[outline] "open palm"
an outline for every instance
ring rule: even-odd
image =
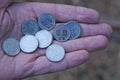
[[[0,79],[3,80],[16,80],[24,78],[29,76],[33,76],[35,75],[49,73],[64,70],[79,65],[83,63],[87,60],[89,56],[89,52],[95,51],[97,50],[104,49],[106,46],[108,42],[107,37],[109,37],[112,32],[112,31],[111,27],[107,24],[97,24],[99,20],[99,14],[95,11],[94,10],[81,7],[77,7],[64,5],[55,4],[35,3],[12,3],[8,8],[7,4],[5,8],[4,4],[0,9],[0,30],[0,42],[2,45],[2,41],[6,38],[9,37],[13,37],[19,40],[23,35],[21,32],[21,25],[25,20],[32,19],[36,19],[37,21],[38,16],[43,13],[50,13],[54,15],[56,19],[57,23],[64,23],[71,20],[76,20],[80,22],[82,26],[83,31],[82,36],[81,38],[74,40],[70,40],[66,42],[61,43],[56,41],[54,41],[54,43],[62,45],[64,47],[66,51],[66,55],[64,60],[58,63],[54,63],[49,61],[45,56],[45,49],[39,49],[35,52],[31,54],[26,54],[22,52],[20,52],[20,54],[15,57],[10,57],[4,54],[4,53],[0,47]],[[7,3],[6,1],[0,0],[0,4],[3,1],[6,5]],[[8,0],[8,4],[9,2],[10,4],[10,0]]]

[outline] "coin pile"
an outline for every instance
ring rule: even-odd
[[[37,21],[32,19],[30,19],[24,22],[21,27],[21,32],[22,32],[24,36],[21,38],[20,42],[14,38],[8,38],[3,41],[2,47],[4,52],[8,55],[13,57],[14,56],[18,55],[20,52],[21,49],[24,53],[31,53],[35,51],[38,48],[43,49],[41,48],[46,48],[46,56],[50,61],[57,62],[61,61],[65,56],[65,50],[61,45],[55,44],[52,43],[54,39],[60,42],[64,42],[72,39],[76,39],[81,36],[82,30],[81,25],[76,21],[70,21],[66,23],[62,24],[56,24],[56,21],[53,15],[49,13],[45,13],[41,15],[40,16]]]

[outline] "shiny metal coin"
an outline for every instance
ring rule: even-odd
[[[67,41],[69,39],[70,35],[70,29],[69,31],[68,27],[65,26],[67,25],[59,24],[61,25],[57,25],[53,31],[53,35],[56,40],[59,41],[64,42],[62,41]]]
[[[61,45],[53,44],[47,48],[46,52],[46,56],[50,61],[57,62],[61,61],[64,57],[65,55],[65,50],[64,49]]]
[[[36,21],[31,19],[26,21],[22,24],[22,32],[24,35],[29,34],[30,35],[34,35],[39,31],[39,27]]]
[[[40,30],[42,31],[37,32],[35,36],[38,40],[39,44],[39,48],[46,48],[47,47],[51,44],[53,40],[53,36],[52,35],[49,31],[45,30]]]
[[[53,15],[48,13],[45,13],[41,15],[38,19],[38,23],[41,29],[46,30],[50,30],[54,28],[55,26],[55,19]]]
[[[2,48],[5,53],[10,56],[15,56],[19,54],[20,50],[19,43],[16,39],[12,38],[9,38],[5,39],[2,45]]]
[[[23,52],[27,52],[28,53],[33,52],[37,49],[38,45],[38,41],[37,38],[31,35],[27,35],[23,37],[22,37],[20,41],[20,47]]]
[[[71,33],[69,40],[70,39],[74,39],[78,38],[81,34],[82,30],[81,26],[78,22],[74,21],[70,21],[66,24],[69,29]]]

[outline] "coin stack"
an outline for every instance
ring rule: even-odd
[[[41,14],[37,21],[32,19],[30,19],[24,22],[21,27],[21,32],[22,32],[24,36],[20,39],[20,42],[14,38],[8,38],[3,41],[2,47],[4,52],[8,55],[13,57],[17,55],[22,51],[25,53],[33,53],[37,48],[44,49],[46,48],[46,55],[47,59],[54,62],[58,62],[64,59],[65,55],[65,50],[62,46],[57,44],[53,44],[53,40],[56,40],[60,42],[64,42],[70,40],[79,38],[82,32],[82,29],[80,24],[76,21],[70,21],[66,23],[62,24],[56,24],[56,22],[55,18],[52,14],[48,13]]]

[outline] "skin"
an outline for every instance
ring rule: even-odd
[[[88,60],[89,56],[89,53],[95,51],[100,50],[106,48],[106,47],[108,43],[108,38],[111,34],[112,33],[112,29],[111,26],[105,23],[101,23],[101,24],[98,23],[100,18],[100,17],[97,11],[90,9],[82,7],[72,6],[56,4],[37,3],[33,2],[32,3],[28,2],[20,3],[12,3],[12,0],[0,0],[0,45],[1,45],[3,40],[8,37],[13,37],[19,40],[23,36],[21,32],[21,25],[25,20],[32,19],[37,19],[40,14],[45,13],[50,13],[54,15],[57,21],[57,23],[64,23],[71,20],[76,20],[81,23],[83,30],[82,37],[78,39],[65,42],[61,43],[56,41],[53,42],[61,45],[65,48],[66,52],[66,56],[62,62],[56,63],[50,62],[45,56],[45,49],[39,49],[32,54],[26,54],[22,52],[20,52],[20,54],[15,57],[10,57],[6,55],[5,55],[0,46],[0,80],[17,80],[25,78],[31,76],[39,75],[49,73],[51,73],[64,70],[80,65]]]

